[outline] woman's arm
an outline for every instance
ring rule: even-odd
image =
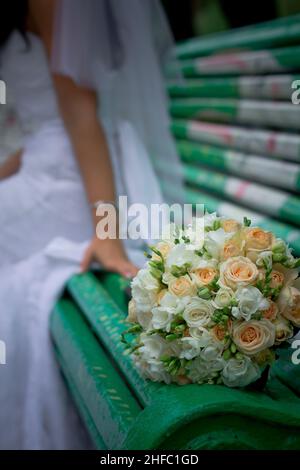
[[[97,98],[94,92],[76,85],[71,78],[55,74],[53,78],[62,117],[69,135],[80,168],[88,199],[91,204],[99,200],[110,201],[115,200],[114,180],[109,152],[104,132],[97,115]],[[100,240],[95,236],[86,253],[82,265],[83,270],[87,269],[91,261],[95,258],[99,261],[108,269],[117,271],[124,275],[131,276],[136,273],[136,268],[127,260],[122,244],[119,240]],[[52,35],[52,27],[55,10],[55,0],[30,0],[29,4],[32,21],[43,41],[49,58],[51,57]],[[90,210],[95,226],[97,222],[94,208]]]
[[[19,150],[9,156],[1,166],[0,164],[0,181],[12,176],[16,173],[17,173],[20,167],[21,163],[22,150]]]

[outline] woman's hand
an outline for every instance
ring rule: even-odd
[[[92,261],[98,261],[104,269],[118,273],[128,278],[132,278],[136,275],[138,270],[128,259],[126,255],[121,241],[117,239],[107,239],[103,240],[99,239],[95,236],[92,240],[85,253],[81,265],[81,269],[83,272],[87,271]]]
[[[18,172],[21,165],[21,162],[22,150],[19,150],[9,156],[0,167],[0,181],[5,179],[13,175]]]

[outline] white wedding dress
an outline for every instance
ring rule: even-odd
[[[90,442],[73,407],[53,355],[48,328],[48,319],[53,305],[68,278],[77,271],[82,254],[93,232],[89,208],[76,162],[60,116],[42,43],[36,35],[29,34],[30,44],[28,49],[20,34],[14,31],[1,52],[1,77],[6,81],[8,92],[12,92],[21,124],[25,134],[21,169],[17,175],[0,182],[0,339],[6,343],[6,365],[0,365],[0,449],[77,449],[90,447]],[[138,178],[140,169],[147,180],[148,199],[160,203],[161,195],[150,164],[139,169],[139,150],[144,151],[130,124],[124,122],[120,132],[122,145],[127,135],[131,159],[136,155],[136,161],[130,161],[126,169],[120,167],[113,149],[113,136],[108,135],[116,176],[118,193],[124,191],[121,180],[127,177],[140,182],[139,189],[143,187],[143,177]],[[141,264],[143,258],[138,248],[128,250],[129,257],[137,264]],[[134,168],[135,174],[129,170]]]

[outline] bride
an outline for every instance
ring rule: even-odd
[[[0,365],[0,449],[33,449],[86,448],[90,445],[71,404],[53,357],[48,331],[48,317],[55,300],[67,279],[74,273],[87,270],[93,260],[99,262],[103,268],[131,278],[136,272],[136,266],[141,263],[140,246],[129,241],[124,246],[120,240],[99,239],[95,236],[96,208],[105,201],[116,201],[118,195],[127,195],[130,203],[139,202],[147,205],[163,202],[164,196],[158,183],[163,177],[158,168],[160,162],[167,163],[169,184],[176,185],[180,194],[180,170],[174,146],[168,132],[168,119],[158,52],[163,52],[170,41],[167,26],[157,0],[55,0],[7,0],[2,7],[0,41],[0,75],[6,84],[9,97],[12,92],[24,134],[23,146],[0,167],[0,340],[6,342],[6,365]]]

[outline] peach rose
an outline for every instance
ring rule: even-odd
[[[270,300],[268,300],[269,302],[269,307],[266,309],[262,311],[262,317],[266,319],[272,321],[277,317],[278,312],[278,308],[276,303]]]
[[[272,288],[276,288],[281,287],[284,283],[285,280],[284,275],[282,272],[275,270],[274,269],[271,273],[271,278],[270,287]]]
[[[211,283],[213,281],[217,274],[217,272],[214,268],[210,267],[206,267],[202,268],[199,268],[193,271],[192,276],[196,284],[201,286],[202,285],[207,285]]]
[[[176,296],[181,297],[193,295],[196,293],[196,287],[188,276],[181,276],[170,281],[168,288],[170,293],[171,293]]]
[[[261,228],[256,227],[254,228],[250,228],[245,231],[246,254],[251,260],[255,262],[259,254],[263,251],[270,251],[272,248],[272,246],[274,239],[273,233],[262,230]]]
[[[128,312],[127,321],[130,323],[135,323],[138,321],[137,319],[136,304],[134,299],[132,299],[129,301],[128,308]]]
[[[233,219],[226,219],[221,221],[221,226],[225,232],[236,232],[241,228],[241,224],[235,220]]]
[[[230,258],[235,257],[242,255],[243,255],[243,251],[241,246],[241,242],[238,240],[233,238],[227,241],[226,241],[221,251],[221,258],[222,260],[226,260]]]
[[[256,266],[252,261],[245,257],[239,256],[231,258],[224,262],[220,266],[220,283],[235,290],[239,287],[254,284],[257,279],[258,275],[258,270]]]
[[[259,321],[257,320],[244,321],[233,328],[233,339],[239,351],[249,356],[255,355],[261,351],[274,345],[275,339],[275,326],[268,320],[264,319]]]
[[[291,321],[296,327],[300,327],[300,291],[295,287],[285,287],[281,292],[278,300],[279,310],[283,317]]]

